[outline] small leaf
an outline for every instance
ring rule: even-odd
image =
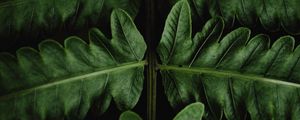
[[[174,120],[201,120],[204,112],[204,105],[201,103],[198,102],[190,104],[180,111],[174,118]]]
[[[119,120],[142,120],[142,119],[139,115],[134,112],[130,111],[126,111],[124,112],[120,115]]]
[[[202,103],[198,102],[194,103],[188,105],[177,114],[173,119],[174,120],[201,120],[204,113],[204,105]],[[134,112],[130,111],[126,111],[124,112],[120,115],[119,120],[142,120],[142,119],[139,115]]]

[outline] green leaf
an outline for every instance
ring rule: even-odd
[[[238,28],[227,34],[222,33],[224,26],[222,18],[211,18],[204,26],[201,32],[198,32],[193,39],[187,38],[180,42],[176,42],[177,31],[168,31],[170,37],[166,36],[162,36],[158,50],[162,63],[159,67],[161,73],[166,95],[171,105],[176,109],[181,108],[187,104],[197,101],[202,101],[205,105],[207,110],[206,119],[220,119],[224,118],[237,120],[242,119],[267,120],[272,119],[290,119],[295,120],[300,119],[300,80],[300,76],[299,72],[300,68],[299,60],[300,56],[300,46],[294,47],[294,38],[290,36],[284,36],[275,41],[271,47],[268,36],[260,34],[250,38],[250,30],[247,28]],[[173,21],[167,21],[165,32],[171,28],[178,28],[191,29],[191,26],[187,24],[179,24],[186,21],[178,21],[179,23],[174,26],[169,26]],[[187,13],[171,11],[170,15],[177,16],[182,16],[182,18],[189,18],[188,10],[184,10]],[[180,2],[172,9],[178,9],[188,3]],[[166,52],[173,49],[183,49],[186,54],[179,52]],[[190,32],[185,32],[186,35],[181,34],[180,36],[189,36]],[[163,56],[170,56],[166,58]]]
[[[114,8],[121,8],[126,10],[134,17],[138,12],[140,0],[134,0],[134,2],[126,0],[118,1],[119,4],[114,4],[118,2],[112,2],[112,0],[49,0],[2,0],[0,3],[0,17],[1,15],[0,24],[0,35],[10,35],[14,33],[22,33],[27,31],[42,32],[52,32],[60,29],[66,27],[70,29],[79,29],[85,26],[90,25],[96,25],[102,19],[108,19],[111,13]]]
[[[119,120],[142,120],[142,119],[139,115],[134,112],[130,111],[126,111],[124,112],[120,115]]]
[[[201,120],[204,112],[204,105],[202,103],[198,102],[194,103],[188,105],[177,114],[173,119],[174,120]],[[124,112],[120,115],[119,120],[142,120],[142,119],[139,115],[134,112],[130,111],[126,111]]]
[[[107,0],[104,2],[104,6],[105,10],[107,9],[108,11],[112,9],[120,8],[126,11],[131,17],[135,18],[135,17],[137,14],[139,10],[142,0]]]
[[[183,109],[175,116],[173,120],[201,120],[204,112],[204,105],[202,103],[198,102],[190,104]]]
[[[194,15],[196,15],[202,18],[204,15],[205,17],[205,12],[207,8],[206,7],[205,0],[185,0],[190,4],[192,17],[193,19]],[[168,2],[171,6],[175,5],[178,1],[184,1],[182,0],[168,0]]]
[[[158,47],[158,50],[162,52],[164,54],[159,54],[164,64],[173,63],[180,63],[178,64],[185,62],[185,57],[189,57],[187,56],[190,55],[185,53],[189,51],[191,44],[192,46],[191,38],[191,34],[192,30],[191,27],[181,27],[184,26],[191,26],[190,8],[189,7],[188,3],[183,1],[181,1],[176,4],[175,4],[167,18],[162,36],[160,43]],[[176,45],[181,45],[179,46],[174,46]]]
[[[0,58],[0,118],[8,120],[13,119],[21,119],[26,120],[37,119],[41,120],[46,119],[83,119],[90,108],[95,102],[99,107],[99,114],[103,114],[109,106],[112,99],[120,110],[127,110],[133,108],[137,103],[141,93],[143,85],[145,61],[142,61],[146,48],[143,38],[133,23],[129,15],[122,10],[118,9],[113,11],[112,15],[112,40],[107,39],[97,28],[90,30],[89,35],[90,43],[88,44],[76,36],[70,37],[65,40],[64,47],[58,43],[52,40],[46,40],[39,44],[39,52],[31,48],[26,47],[22,48],[17,51],[17,58],[7,53],[1,53]]]
[[[261,23],[262,27],[269,31],[276,31],[283,30],[291,34],[300,35],[300,28],[299,30],[300,25],[299,20],[300,22],[300,0],[271,0],[273,1],[265,0],[211,0],[207,1],[201,0],[194,0],[193,3],[199,15],[202,15],[206,8],[202,6],[208,6],[209,12],[212,17],[221,16],[223,17],[226,24],[226,26],[232,26],[236,20],[243,25],[250,27],[258,26],[259,21]]]

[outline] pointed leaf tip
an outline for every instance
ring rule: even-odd
[[[123,10],[119,9],[115,9],[113,13],[112,12],[111,20],[112,38],[111,43],[116,52],[120,54],[120,56],[117,56],[121,61],[123,57],[131,58],[129,59],[133,60],[138,60],[138,61],[142,60],[147,47],[143,37],[136,27],[131,17]]]

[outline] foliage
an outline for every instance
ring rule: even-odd
[[[55,39],[59,42],[63,42],[63,39],[69,36],[75,35],[79,36],[84,37],[90,28],[95,27],[100,27],[103,33],[110,34],[110,16],[113,9],[120,8],[124,10],[134,18],[138,14],[139,10],[142,0],[0,0],[0,51],[4,51],[13,53],[19,48],[23,46],[27,46],[34,47],[43,40],[50,38]]]
[[[94,101],[99,107],[99,114],[104,113],[109,106],[112,99],[116,104],[120,110],[125,110],[132,109],[138,101],[142,90],[144,77],[143,72],[145,61],[142,61],[146,48],[143,38],[135,26],[129,15],[122,10],[118,9],[111,14],[112,25],[112,40],[107,39],[98,29],[92,29],[89,33],[90,44],[86,44],[83,40],[75,36],[67,38],[65,41],[64,48],[58,43],[53,40],[46,40],[39,44],[39,52],[31,48],[26,47],[22,48],[17,51],[17,58],[7,53],[2,53],[0,57],[0,112],[0,119],[21,119],[25,120],[36,119],[83,119]]]
[[[221,16],[223,17],[225,22],[227,26],[231,26],[237,21],[244,26],[251,27],[256,26],[260,26],[260,22],[262,27],[269,31],[276,31],[283,30],[291,34],[300,34],[300,30],[299,29],[300,25],[299,20],[300,22],[300,13],[299,11],[300,1],[296,0],[271,0],[273,1],[265,0],[208,0],[210,1],[204,0],[193,0],[193,4],[196,6],[198,14],[203,14],[204,6],[208,6],[209,13],[212,17]]]
[[[77,27],[77,29],[90,24],[95,25],[100,19],[109,18],[110,13],[113,8],[121,8],[128,11],[130,15],[135,16],[139,7],[140,1],[138,0],[101,0],[67,0],[69,1],[61,0],[5,0],[0,2],[0,14],[1,12],[0,27],[1,25],[0,31],[1,35],[18,32],[31,30],[42,31],[51,31],[56,30],[62,26],[69,27]],[[109,15],[107,16],[101,16],[101,14]],[[106,9],[101,9],[104,7]]]
[[[11,120],[20,119],[24,120],[67,119],[104,119],[108,116],[119,117],[120,120],[143,120],[147,114],[147,119],[156,120],[156,114],[160,115],[157,120],[167,116],[174,120],[201,119],[214,120],[218,119],[239,120],[243,119],[264,120],[274,119],[279,120],[300,120],[300,63],[300,45],[295,47],[295,38],[298,39],[300,23],[299,0],[277,0],[273,1],[259,0],[171,0],[164,1],[154,0],[12,0],[0,0],[0,51],[14,52],[19,46],[30,45],[17,50],[16,55],[9,53],[0,53],[0,119]],[[48,39],[38,44],[34,44],[45,38],[55,38],[55,40]],[[74,34],[77,36],[66,37],[64,43],[60,39]],[[271,40],[268,35],[255,33],[270,33]],[[111,38],[106,38],[107,34],[111,34]],[[157,39],[162,32],[161,40]],[[147,46],[142,35],[145,35]],[[142,92],[143,86],[148,88]],[[96,118],[89,114],[97,114]],[[147,96],[140,96],[145,92]],[[168,16],[166,15],[173,6]],[[156,59],[158,54],[160,61]],[[144,77],[147,82],[144,85]],[[144,108],[147,101],[147,109]],[[137,111],[140,115],[131,111]],[[109,112],[115,112],[111,116]],[[201,25],[202,30],[198,31]],[[34,46],[38,46],[37,51]],[[278,36],[282,36],[275,40]]]
[[[263,28],[267,31],[274,32],[285,32],[290,34],[299,35],[300,33],[299,26],[300,28],[300,13],[299,11],[300,1],[296,0],[187,0],[190,4],[193,15],[197,15],[200,18],[209,16],[210,17],[217,17],[219,16],[223,18],[225,22],[226,28],[230,28],[234,26],[234,24],[242,24],[239,26],[244,26],[249,27],[254,29]],[[169,4],[175,4],[178,0],[169,0]]]
[[[175,5],[168,16],[162,38],[158,47],[158,52],[161,59],[162,63],[159,67],[161,71],[165,92],[171,105],[175,108],[180,108],[184,105],[197,101],[204,102],[207,109],[207,114],[206,119],[212,119],[212,120],[225,118],[230,120],[241,119],[258,119],[262,120],[267,119],[291,119],[295,120],[299,119],[300,108],[299,93],[300,86],[299,75],[300,66],[299,62],[300,54],[300,47],[294,48],[294,39],[290,36],[284,36],[275,41],[271,47],[269,37],[262,34],[256,35],[250,39],[250,30],[246,28],[238,28],[223,36],[224,23],[221,18],[213,18],[206,23],[201,32],[196,33],[195,37],[191,39],[191,20],[189,3],[182,1]]]
[[[120,115],[119,120],[142,120],[142,118],[137,114],[131,111],[126,111],[124,112]]]
[[[204,105],[202,103],[196,102],[197,103],[193,103],[189,105],[188,105],[177,114],[173,119],[174,120],[201,120],[204,112]],[[131,111],[127,111],[123,112],[120,116],[119,120],[142,120],[142,118],[137,114]]]

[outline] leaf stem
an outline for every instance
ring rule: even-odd
[[[155,39],[157,36],[157,32],[153,32],[156,31],[157,31],[155,17],[156,16],[155,12],[156,0],[145,0],[146,12],[146,23],[145,36],[148,47],[147,58],[147,62],[148,60],[149,64],[147,68],[147,120],[156,120],[156,94],[157,88],[156,69],[155,69],[157,61],[156,60],[156,52],[155,54],[156,46],[157,46],[156,43]]]
[[[14,91],[8,94],[0,96],[0,101],[12,98],[15,96],[21,96],[26,95],[35,91],[36,90],[44,89],[55,86],[61,84],[62,84],[79,81],[85,78],[99,75],[109,73],[111,72],[124,70],[137,67],[142,67],[146,65],[148,63],[145,61],[138,61],[140,62],[128,63],[120,64],[114,67],[106,68],[95,69],[95,70],[84,73],[74,75],[65,77],[64,78],[60,78],[53,80],[48,80],[54,82],[51,82],[40,85],[30,88],[17,91]],[[88,80],[87,78],[86,80]]]
[[[266,77],[253,74],[241,73],[232,71],[220,70],[210,68],[206,68],[192,67],[193,68],[187,67],[172,66],[164,65],[159,65],[159,69],[162,70],[172,70],[179,71],[187,73],[195,74],[208,74],[220,76],[229,76],[235,78],[241,78],[241,80],[254,80],[269,83],[283,85],[299,88],[300,88],[300,84],[284,81],[279,79],[271,78],[266,78]]]

